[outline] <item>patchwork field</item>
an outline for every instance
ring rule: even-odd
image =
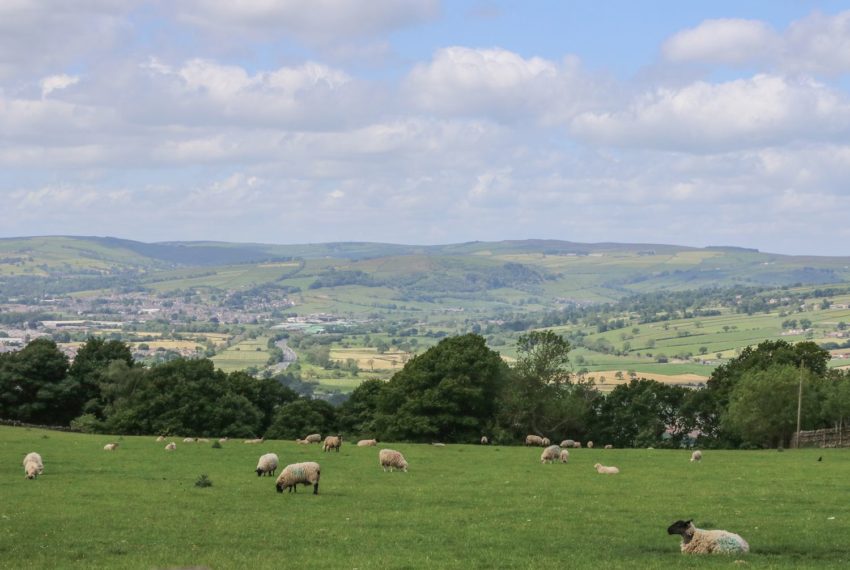
[[[270,568],[293,567],[350,568],[735,568],[736,557],[691,558],[679,553],[679,538],[665,534],[668,525],[679,518],[693,518],[699,526],[737,531],[749,541],[753,552],[745,558],[745,568],[842,568],[850,564],[850,509],[845,501],[850,452],[842,450],[761,451],[706,451],[702,464],[690,464],[686,450],[573,450],[569,464],[540,465],[540,448],[385,444],[404,452],[411,466],[408,473],[383,473],[377,463],[378,450],[344,444],[340,453],[322,454],[318,446],[299,446],[291,442],[268,441],[259,446],[230,441],[221,448],[178,442],[176,452],[167,452],[151,437],[118,438],[0,427],[0,568],[164,568],[198,566],[213,568]],[[297,494],[276,494],[272,478],[258,478],[253,471],[260,453],[277,452],[283,464],[312,459],[322,463],[322,477],[317,497],[303,486]],[[26,452],[41,452],[46,472],[36,480],[25,480],[20,462]],[[597,462],[621,467],[621,475],[598,476],[591,466]],[[201,473],[210,477],[212,488],[193,486]],[[102,452],[103,444],[117,440],[121,445],[115,453]]]
[[[233,345],[215,355],[212,359],[216,367],[228,372],[254,367],[262,368],[266,366],[269,356],[267,345],[268,341],[268,337],[259,337],[255,339],[248,339]]]

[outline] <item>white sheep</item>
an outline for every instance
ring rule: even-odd
[[[693,462],[697,462],[701,461],[702,457],[702,454],[700,450],[695,450],[691,455],[690,461]]]
[[[527,435],[525,442],[525,446],[543,446],[544,439],[542,437],[535,435]]]
[[[540,461],[541,459],[541,463],[551,463],[559,459],[560,453],[560,449],[558,445],[553,445],[545,448],[541,454]]]
[[[575,441],[573,445],[573,448],[581,448],[582,446],[581,442],[577,441]]]
[[[388,467],[391,473],[395,469],[400,469],[406,473],[408,469],[408,464],[403,455],[397,451],[389,449],[382,449],[379,453],[379,461],[385,473]]]
[[[667,529],[669,535],[678,534],[682,536],[681,551],[687,554],[744,554],[749,552],[749,545],[740,535],[723,530],[707,530],[696,528],[691,521],[678,520]]]
[[[560,447],[565,448],[573,448],[575,443],[575,441],[571,439],[566,439],[561,442]]]
[[[199,443],[209,443],[210,441],[209,439],[205,438],[198,438],[196,441]]]
[[[39,475],[43,473],[44,468],[41,456],[36,452],[30,452],[24,457],[22,464],[25,471],[25,475],[27,479],[34,479]]]
[[[561,449],[559,456],[560,462],[563,463],[567,463],[569,459],[569,451],[566,449]]]
[[[604,447],[604,449],[608,450],[609,449],[613,449],[613,445],[610,444],[606,444]]]
[[[166,438],[165,437],[161,435],[162,436],[157,437],[156,441],[159,442],[165,441]]]
[[[246,444],[259,444],[264,442],[264,438],[255,438],[257,439],[252,439],[244,440],[243,443]]]
[[[544,437],[541,444],[542,446],[547,447],[551,445],[551,442],[549,438]]]
[[[322,438],[320,434],[316,433],[314,434],[310,434],[308,435],[304,438],[306,442],[311,443],[318,443],[322,441]]]
[[[480,444],[483,445],[488,445],[489,443],[487,436],[482,436],[480,439]]]
[[[308,445],[309,445],[310,442],[309,442],[304,439],[297,438],[295,441],[297,444]]]
[[[376,446],[377,444],[377,440],[375,439],[367,439],[365,440],[361,440],[357,442],[357,446],[360,447]]]
[[[588,441],[586,445],[586,446],[588,449],[592,449],[594,446],[594,445],[593,441]]]
[[[604,466],[599,463],[595,463],[594,467],[599,474],[617,474],[621,471],[617,467],[613,466]]]
[[[323,452],[327,452],[332,450],[336,450],[336,452],[339,452],[341,446],[342,440],[342,436],[327,436],[324,441],[323,446]]]
[[[230,439],[227,437],[223,437],[218,439],[219,443],[225,443]]]
[[[195,442],[195,438],[189,437],[183,439],[183,443],[193,443]]]
[[[260,476],[266,475],[273,476],[279,465],[279,457],[274,453],[266,453],[259,458],[256,470],[257,475]]]
[[[320,477],[320,465],[315,462],[304,462],[300,463],[292,464],[286,466],[276,480],[276,489],[278,493],[282,493],[285,488],[290,492],[297,491],[297,484],[309,485],[312,484],[314,489],[313,494],[318,494],[318,490]]]
[[[107,443],[103,448],[103,450],[108,451],[113,451],[117,449],[119,445],[118,443]]]
[[[176,450],[176,444],[175,442],[171,442],[165,446],[165,450],[168,451],[172,451]]]

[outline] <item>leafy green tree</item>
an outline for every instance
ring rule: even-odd
[[[0,417],[39,424],[56,425],[65,423],[63,392],[61,385],[66,376],[69,364],[67,358],[58,348],[54,341],[46,338],[40,338],[32,341],[19,352],[0,354]]]
[[[349,434],[370,435],[375,431],[374,421],[381,393],[386,385],[385,381],[373,379],[364,381],[353,391],[347,401],[342,404],[338,411],[339,426],[342,431]]]
[[[325,435],[337,432],[336,415],[335,409],[329,403],[322,400],[312,400],[301,398],[283,405],[276,412],[271,425],[264,436],[273,439],[289,439],[302,438],[311,433],[319,433]]]
[[[825,382],[825,391],[824,413],[825,419],[840,428],[846,427],[850,421],[850,371],[841,372],[839,371],[831,371],[830,377]]]
[[[62,387],[65,394],[62,422],[66,423],[83,413],[90,413],[102,418],[103,404],[101,396],[101,385],[103,381],[103,374],[112,361],[123,361],[129,366],[133,366],[134,362],[130,348],[127,344],[118,340],[111,340],[107,341],[102,338],[89,337],[85,343],[79,348]]]
[[[496,412],[498,399],[509,373],[508,367],[497,353],[488,348],[483,337],[473,333],[444,339],[421,355],[415,357],[406,363],[402,370],[396,373],[380,393],[378,413],[375,420],[377,435],[383,439],[418,441],[438,440],[447,442],[476,441],[492,421]]]

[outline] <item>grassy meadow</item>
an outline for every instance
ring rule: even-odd
[[[707,451],[701,464],[691,464],[686,450],[573,450],[568,464],[540,465],[538,448],[492,446],[384,444],[404,452],[410,464],[409,473],[385,473],[378,467],[378,449],[344,444],[340,453],[322,454],[320,447],[277,441],[252,446],[233,440],[214,450],[210,444],[184,444],[177,437],[177,451],[167,452],[151,437],[109,437],[0,426],[0,568],[165,568],[191,566],[217,568],[715,568],[732,566],[736,557],[684,557],[679,551],[679,537],[666,535],[666,527],[678,518],[694,518],[698,526],[736,531],[749,541],[752,551],[746,558],[747,568],[838,568],[850,565],[850,508],[846,500],[850,453],[846,450],[755,451]],[[277,452],[283,464],[316,459],[323,467],[318,497],[302,486],[297,494],[276,494],[273,478],[258,478],[253,471],[260,453]],[[44,457],[45,473],[36,480],[26,480],[20,462],[25,453],[36,450]],[[597,475],[591,466],[596,462],[620,466],[620,476]],[[193,484],[201,473],[212,479],[213,487],[197,488]],[[121,443],[116,453],[101,451],[109,440]]]

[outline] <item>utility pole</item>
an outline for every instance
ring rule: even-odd
[[[800,369],[798,395],[797,418],[796,435],[797,433],[796,444],[796,448],[800,447],[801,418],[802,401],[803,379],[803,363],[801,359]]]

